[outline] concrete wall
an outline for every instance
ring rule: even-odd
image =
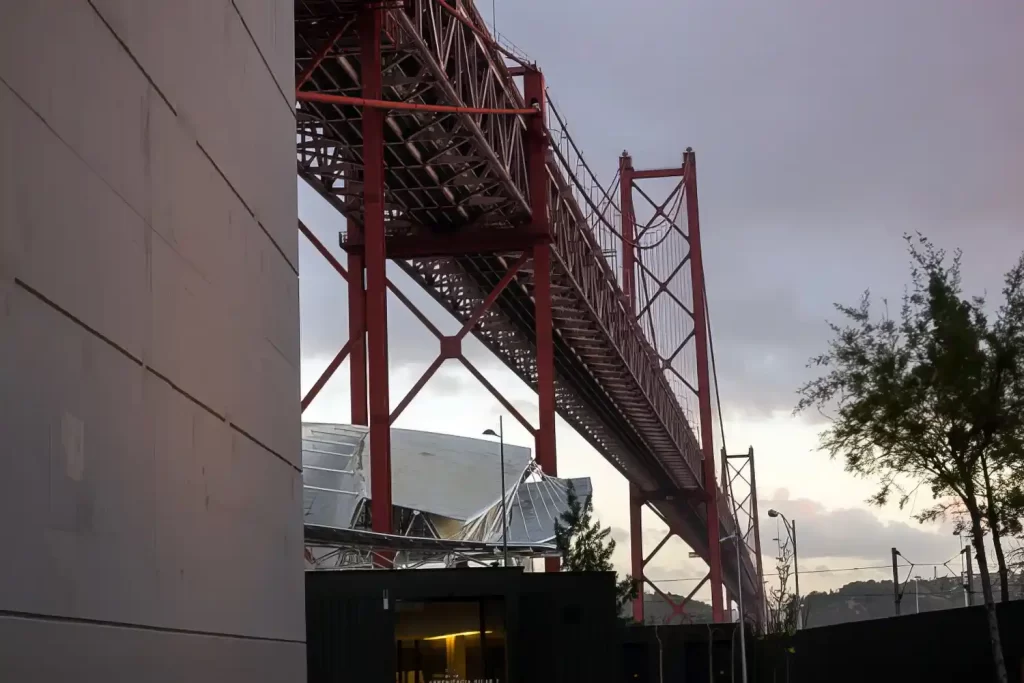
[[[298,288],[293,102],[293,0],[35,0],[0,4],[0,681],[303,681],[305,668],[300,461]]]

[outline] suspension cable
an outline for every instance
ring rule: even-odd
[[[435,0],[435,2],[445,9],[457,20],[463,24],[479,37],[486,44],[514,62],[525,68],[536,69],[535,65],[523,59],[501,45],[486,31],[479,28],[469,19],[463,16],[453,7],[443,0]]]
[[[710,313],[708,303],[707,287],[703,287],[704,293],[705,315],[707,324],[709,344],[712,366],[713,383],[715,389],[718,417],[719,419],[723,451],[728,452],[726,447],[725,436],[724,423],[722,415],[722,409],[714,347]]]

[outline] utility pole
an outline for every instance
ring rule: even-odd
[[[502,535],[503,567],[509,567],[508,542],[508,521],[506,495],[505,466],[503,428],[503,416],[499,414],[499,432],[496,434],[493,429],[488,429],[482,433],[489,436],[498,436],[500,443],[500,471],[501,493]]]
[[[965,586],[965,593],[967,606],[973,606],[973,569],[971,555],[971,547],[969,543],[964,548],[966,566],[967,580]]]
[[[897,560],[900,554],[897,548],[893,547],[891,548],[892,560],[893,582],[894,597],[895,613],[896,617],[900,615],[900,601],[901,597],[899,587]]]
[[[796,621],[796,629],[801,630],[803,626],[802,619],[803,608],[802,609],[799,579],[798,557],[797,544],[797,537],[794,518],[790,523],[791,536],[793,543],[793,555],[795,583],[795,594],[797,610]]]

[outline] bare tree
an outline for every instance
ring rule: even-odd
[[[796,631],[797,621],[797,612],[800,607],[794,594],[790,592],[788,586],[792,568],[793,555],[788,539],[779,542],[776,560],[777,585],[769,590],[767,598],[767,620],[765,626],[765,632],[772,635],[791,634]]]

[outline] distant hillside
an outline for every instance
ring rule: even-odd
[[[711,606],[700,601],[692,600],[686,604],[683,620],[681,622],[678,616],[670,620],[672,616],[672,608],[660,595],[652,594],[645,594],[644,607],[644,623],[650,625],[657,625],[687,623],[712,623],[712,617]],[[685,596],[670,594],[671,599],[677,603],[681,602]]]
[[[889,581],[860,581],[847,584],[841,588],[827,593],[812,592],[804,598],[807,612],[806,625],[810,627],[888,617],[895,615],[893,583]],[[965,606],[965,592],[959,578],[955,577],[936,578],[916,582],[912,579],[904,585],[901,606],[901,614],[949,609]],[[1020,600],[1024,586],[1020,575],[1011,578],[1011,598]],[[974,577],[974,604],[982,604],[980,578]],[[997,576],[993,576],[992,581],[996,600],[1000,599]]]
[[[830,592],[813,592],[805,596],[806,615],[805,627],[811,627],[889,617],[894,615],[893,585],[891,581],[856,581]],[[922,612],[956,608],[965,606],[964,590],[958,577],[919,580],[916,586],[913,579],[906,583],[901,604],[901,614],[911,614],[918,610]],[[678,617],[669,621],[673,610],[658,594],[645,594],[645,623],[651,625],[687,623],[711,623],[711,605],[695,600],[687,602],[684,619],[681,623]],[[1024,598],[1024,576],[1018,575],[1011,580],[1012,599]],[[974,604],[982,604],[980,578],[974,577]],[[993,576],[992,581],[997,601],[999,597],[997,577]],[[680,602],[684,596],[669,594],[675,602]]]

